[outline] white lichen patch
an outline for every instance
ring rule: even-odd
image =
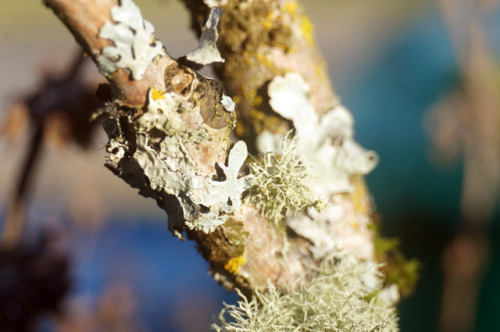
[[[272,133],[269,131],[265,130],[257,136],[256,142],[256,146],[257,150],[260,154],[264,154],[270,152],[280,155],[282,154],[282,149],[281,149],[283,137],[280,133]]]
[[[238,141],[230,151],[228,159],[228,166],[218,164],[224,173],[227,180],[218,182],[214,181],[209,182],[195,189],[191,194],[196,202],[205,206],[219,206],[222,211],[229,212],[239,207],[241,203],[240,197],[242,192],[248,189],[251,178],[249,176],[238,179],[238,173],[247,158],[247,149],[246,144],[242,141]]]
[[[223,95],[221,102],[226,111],[231,112],[231,113],[235,111],[236,107],[236,105],[232,98],[226,95]]]
[[[319,260],[329,253],[339,251],[343,246],[342,239],[338,237],[332,236],[331,225],[336,223],[340,223],[344,214],[344,210],[342,206],[333,204],[328,204],[326,208],[319,213],[311,209],[305,213],[300,213],[293,217],[286,220],[286,225],[296,232],[298,234],[312,242],[311,251],[314,258]]]
[[[227,5],[228,1],[229,0],[203,0],[203,1],[209,8],[213,8],[220,7]]]
[[[139,167],[147,180],[147,186],[153,191],[164,194],[173,195],[178,198],[184,214],[185,224],[175,226],[179,228],[186,227],[208,233],[213,231],[226,220],[226,215],[232,212],[241,205],[241,195],[250,185],[251,176],[238,178],[238,173],[247,157],[247,151],[246,144],[241,141],[235,144],[229,153],[227,166],[219,164],[224,177],[220,182],[209,177],[204,177],[195,173],[195,165],[186,148],[187,143],[198,143],[209,139],[208,129],[205,124],[198,130],[189,129],[185,127],[178,111],[183,107],[174,97],[171,93],[164,93],[161,98],[154,98],[152,89],[148,97],[148,106],[143,115],[133,121],[136,140],[135,145],[135,150],[130,160],[125,160],[121,167]],[[122,142],[124,137],[111,137],[108,146],[111,160],[118,163],[125,157],[125,152]]]
[[[202,230],[207,233],[211,232],[226,220],[218,216],[222,213],[231,213],[241,205],[241,194],[250,187],[252,176],[246,176],[238,179],[238,174],[248,155],[246,144],[242,141],[238,141],[230,151],[228,158],[228,166],[218,164],[224,173],[226,179],[223,181],[214,181],[204,178],[196,178],[198,182],[190,193],[190,197],[197,203],[210,208],[208,215],[212,218],[212,222],[207,222],[207,220],[200,219],[187,223],[188,227],[198,230]]]
[[[350,184],[350,176],[356,174],[367,174],[376,166],[378,159],[374,152],[365,150],[353,141],[353,118],[343,106],[337,106],[320,119],[316,113],[308,97],[308,86],[300,75],[296,73],[289,73],[284,76],[277,77],[270,83],[268,91],[272,108],[283,117],[292,121],[296,131],[298,153],[308,162],[318,168],[320,177],[313,181],[312,186],[323,198],[327,199],[334,193],[351,192],[353,188]]]
[[[98,65],[100,72],[107,77],[119,68],[124,68],[129,70],[134,80],[141,79],[146,69],[152,62],[154,58],[165,54],[161,42],[155,40],[153,35],[154,29],[151,23],[143,19],[139,8],[134,4],[132,0],[120,0],[120,6],[112,7],[111,16],[114,22],[107,22],[100,30],[99,37],[108,39],[112,41],[113,45],[104,48],[101,53],[97,58]]]
[[[204,3],[210,8],[222,7],[227,5],[228,4],[228,0],[203,0]],[[252,4],[253,0],[241,0],[238,2],[238,6],[240,10],[243,10],[247,8]],[[265,2],[269,1],[270,0],[265,0]]]
[[[224,60],[221,56],[216,44],[219,38],[218,25],[223,11],[219,8],[212,8],[212,9],[206,22],[202,28],[202,31],[198,47],[192,52],[186,55],[186,58],[190,61],[203,65],[210,64],[216,62],[224,62]]]
[[[211,326],[217,331],[250,331],[254,332],[273,331],[344,331],[365,332],[370,331],[393,332],[399,331],[398,327],[396,310],[392,303],[387,301],[387,296],[381,292],[381,277],[376,265],[370,262],[361,262],[350,259],[349,255],[339,253],[324,260],[315,278],[307,286],[298,289],[292,287],[290,292],[282,294],[270,282],[266,293],[256,292],[256,296],[250,300],[239,293],[241,300],[235,305],[226,305],[220,314],[218,323]]]

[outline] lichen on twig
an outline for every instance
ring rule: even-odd
[[[299,157],[297,153],[297,148],[295,140],[290,138],[291,132],[282,141],[281,155],[277,155],[275,152],[267,152],[262,155],[262,159],[249,164],[251,172],[254,176],[252,180],[252,186],[246,191],[244,200],[248,203],[255,205],[260,212],[271,222],[277,225],[285,218],[287,213],[289,213],[313,207],[319,210],[323,209],[325,205],[310,188],[309,177],[310,176],[308,167]]]
[[[381,277],[374,263],[354,261],[344,254],[339,253],[325,259],[318,271],[318,275],[308,286],[296,288],[292,287],[289,293],[280,292],[270,282],[266,293],[256,292],[255,296],[250,300],[239,292],[240,299],[236,305],[225,304],[225,308],[220,313],[218,322],[212,325],[213,329],[219,332],[240,331],[262,332],[267,331],[335,331],[342,332],[346,331],[363,332],[376,331],[393,332],[398,331],[396,310],[392,304],[386,300],[385,292],[392,290],[381,288]]]

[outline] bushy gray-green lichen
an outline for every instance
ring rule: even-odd
[[[318,210],[324,208],[325,203],[318,199],[317,195],[310,189],[310,176],[308,167],[301,161],[296,151],[297,147],[295,141],[286,136],[282,141],[281,154],[278,155],[274,152],[267,152],[262,155],[262,160],[253,162],[249,166],[253,177],[250,188],[245,192],[245,201],[252,204],[270,221],[277,225],[280,221],[284,220],[287,214],[306,209],[310,207],[314,207]]]
[[[235,305],[226,304],[219,316],[219,321],[211,327],[218,332],[236,331],[240,332],[289,331],[300,331],[371,332],[375,331],[392,332],[398,331],[396,310],[393,304],[388,301],[384,291],[381,287],[380,278],[373,278],[378,275],[377,266],[373,263],[353,260],[344,254],[330,256],[322,262],[318,275],[308,286],[296,288],[292,287],[290,293],[280,293],[270,282],[268,291],[264,293],[257,293],[250,301],[240,293],[241,300]]]

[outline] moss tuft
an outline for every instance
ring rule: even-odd
[[[420,268],[420,264],[417,260],[413,259],[408,260],[399,249],[400,240],[396,238],[384,238],[377,235],[374,239],[375,256],[378,262],[382,263],[381,270],[385,277],[386,285],[397,285],[401,296],[404,297],[409,296],[413,291],[418,280],[418,273]]]

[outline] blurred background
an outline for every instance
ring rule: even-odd
[[[382,235],[400,238],[403,254],[421,261],[420,280],[413,294],[399,305],[401,331],[500,331],[500,230],[498,205],[500,177],[500,37],[500,5],[498,0],[383,0],[373,1],[307,0],[304,6],[315,24],[317,41],[327,60],[336,92],[354,115],[357,141],[380,154],[380,165],[366,178],[382,222]],[[97,121],[92,136],[81,134],[67,116],[87,104],[100,79],[92,65],[79,63],[75,41],[55,16],[38,1],[3,0],[0,4],[0,218],[22,218],[26,220],[26,237],[31,243],[12,257],[0,254],[0,291],[8,295],[0,299],[0,310],[31,323],[36,312],[46,309],[54,313],[39,320],[38,331],[205,331],[222,307],[222,301],[235,302],[236,297],[218,286],[207,273],[208,264],[199,256],[193,243],[184,243],[171,236],[166,227],[166,217],[153,201],[141,197],[104,167],[106,137]],[[197,42],[189,28],[188,14],[178,0],[136,0],[146,18],[154,24],[157,36],[175,58],[196,48]],[[58,74],[60,83],[68,87],[67,96],[81,100],[81,104],[58,105],[62,109],[75,108],[47,116],[29,112],[27,106],[37,98],[31,94],[42,86],[53,86]],[[22,301],[31,304],[28,310],[8,296],[12,293],[23,294]],[[87,94],[73,95],[71,87],[83,84]],[[43,128],[30,123],[29,118],[43,120]],[[29,271],[43,271],[38,278],[29,278]],[[18,330],[29,330],[33,324],[19,325]],[[65,78],[70,67],[74,75]],[[26,168],[32,176],[26,180]]]

